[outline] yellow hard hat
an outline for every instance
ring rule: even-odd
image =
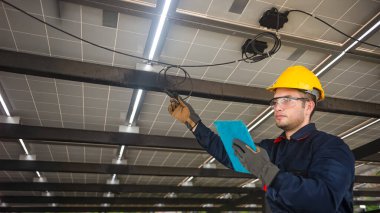
[[[322,101],[325,97],[324,91],[318,78],[312,71],[303,66],[290,66],[281,74],[273,85],[267,88],[267,90],[272,91],[278,88],[291,88],[296,89],[303,90],[308,93],[315,95],[317,97],[317,101]]]

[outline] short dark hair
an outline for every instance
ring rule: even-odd
[[[314,102],[315,105],[310,115],[309,119],[311,120],[312,116],[313,116],[317,105],[317,97],[314,95],[304,91],[300,90],[305,96],[304,97]],[[303,107],[305,107],[305,102],[303,102]]]

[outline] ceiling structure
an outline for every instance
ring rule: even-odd
[[[263,200],[260,181],[249,175],[236,173],[215,162],[198,144],[184,125],[175,121],[167,112],[169,98],[163,91],[167,86],[166,82],[157,81],[160,64],[146,69],[146,60],[130,57],[94,46],[41,23],[1,1],[0,9],[0,93],[9,108],[10,117],[1,108],[0,139],[0,211],[24,211],[74,211],[224,211],[262,211]],[[219,66],[185,68],[193,80],[186,80],[178,92],[185,96],[193,91],[189,101],[206,125],[215,130],[212,124],[215,120],[243,120],[251,130],[252,137],[257,142],[265,138],[274,138],[281,133],[268,113],[267,104],[271,94],[264,91],[286,67],[297,64],[303,65],[318,73],[327,94],[326,102],[320,104],[313,118],[318,129],[342,137],[354,152],[356,159],[355,207],[380,204],[379,172],[380,152],[380,49],[366,44],[356,43],[313,18],[301,13],[292,13],[288,15],[289,20],[279,32],[282,48],[275,55],[256,63],[240,62]],[[285,0],[251,0],[247,1],[219,0],[173,0],[153,59],[165,63],[180,65],[205,65],[237,60],[242,57],[241,47],[246,40],[268,30],[260,26],[259,19],[266,10],[275,7],[282,11],[297,9],[311,13],[351,36],[358,38],[380,21],[380,2],[375,0],[317,0],[307,1]],[[12,4],[48,23],[79,37],[112,50],[147,59],[164,1],[72,0],[8,0]],[[139,88],[144,90],[132,127],[128,126]],[[378,27],[362,40],[380,46],[380,33]],[[183,73],[176,69],[171,69],[172,79],[177,82],[183,79]],[[229,10],[233,4],[242,5],[240,13]],[[19,140],[25,143],[24,149]]]

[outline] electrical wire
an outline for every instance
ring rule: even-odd
[[[68,32],[60,28],[46,22],[30,14],[26,11],[4,0],[0,0],[5,4],[13,8],[37,21],[50,27],[63,33],[79,40],[86,43],[105,50],[122,55],[147,61],[152,64],[164,65],[165,67],[160,71],[157,79],[162,80],[161,75],[164,75],[164,81],[171,87],[164,90],[169,96],[170,91],[175,91],[177,87],[186,81],[186,79],[191,79],[190,74],[183,68],[194,68],[209,67],[226,65],[236,63],[243,61],[249,63],[254,63],[264,59],[273,55],[279,50],[281,46],[281,42],[278,37],[274,34],[269,32],[265,32],[257,35],[252,41],[253,42],[258,38],[265,36],[268,36],[274,39],[275,44],[271,50],[265,53],[252,55],[245,54],[246,58],[242,57],[241,59],[225,62],[212,64],[194,65],[176,65],[155,60],[150,60],[146,58],[114,50],[87,40]],[[184,79],[171,85],[167,77],[167,71],[172,68],[177,68],[181,70],[184,74]],[[192,83],[191,81],[191,89],[188,96],[185,99],[192,95]]]
[[[378,45],[373,44],[359,40],[343,32],[330,24],[323,20],[317,17],[310,13],[300,10],[290,10],[287,12],[299,12],[310,16],[316,19],[333,29],[343,35],[358,42],[371,46],[378,48],[380,48],[380,46]]]
[[[247,44],[243,50],[242,53],[244,57],[240,60],[248,63],[255,63],[273,55],[281,48],[281,41],[277,36],[276,34],[269,32],[263,32],[265,33],[261,33],[256,36],[249,42]],[[271,38],[274,42],[272,49],[266,52],[259,54],[260,52],[253,44],[260,38],[265,36]],[[249,53],[247,49],[249,48],[247,47],[252,47],[254,53]]]
[[[168,96],[172,98],[177,99],[178,94],[176,91],[178,90],[177,87],[185,82],[188,78],[190,82],[190,88],[189,94],[182,100],[185,100],[191,96],[193,88],[193,84],[192,79],[190,76],[190,75],[184,68],[176,66],[167,66],[160,70],[157,76],[157,80],[158,82],[162,82],[162,80],[165,85],[169,85],[164,91]],[[173,82],[169,80],[167,73],[171,68],[177,68],[184,73],[184,77],[181,81],[177,82],[178,78],[176,78],[176,80],[173,84]],[[163,77],[163,81],[162,79]]]

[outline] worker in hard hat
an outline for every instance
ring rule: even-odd
[[[282,134],[275,139],[265,139],[258,144],[256,152],[237,139],[232,143],[235,154],[247,170],[260,179],[264,184],[267,211],[278,212],[353,212],[354,157],[348,146],[338,137],[317,130],[314,123],[309,123],[317,103],[325,98],[325,94],[320,82],[313,72],[302,66],[291,66],[282,73],[274,84],[266,89],[274,93],[274,98],[270,100],[270,105],[273,109],[276,125],[283,130]],[[180,98],[172,99],[168,109],[170,114],[179,121],[186,124],[195,136],[199,144],[207,150],[217,160],[226,166],[233,169],[232,164],[219,137],[203,124],[200,118],[189,104],[185,102]]]

